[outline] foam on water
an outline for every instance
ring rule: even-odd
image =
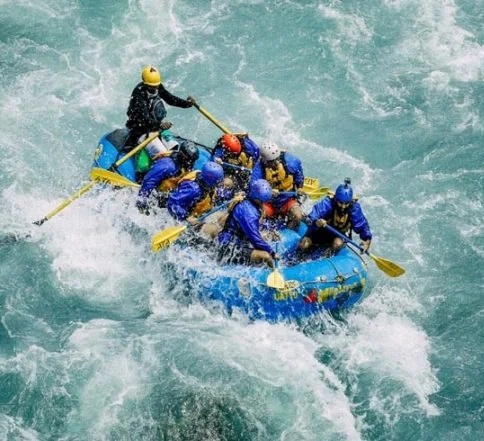
[[[262,439],[311,440],[408,439],[409,434],[422,433],[422,439],[479,439],[478,411],[466,405],[479,401],[478,362],[478,334],[479,284],[484,254],[483,231],[481,99],[484,55],[480,35],[461,5],[451,0],[401,1],[389,0],[363,8],[355,2],[213,2],[206,6],[190,1],[92,2],[1,1],[3,35],[0,39],[1,225],[4,232],[17,238],[2,244],[0,299],[0,391],[0,436],[8,439],[121,439],[195,436],[205,439]],[[302,159],[307,175],[319,178],[322,186],[333,186],[349,175],[375,233],[371,251],[402,264],[408,271],[403,279],[388,280],[370,261],[369,297],[338,320],[322,315],[319,328],[251,323],[237,311],[230,317],[217,308],[186,297],[181,284],[173,283],[169,264],[204,266],[173,248],[155,255],[148,248],[152,234],[174,222],[159,216],[141,217],[133,205],[135,190],[90,192],[40,227],[31,225],[86,182],[94,148],[102,134],[124,124],[127,101],[144,64],[160,65],[168,88],[180,97],[192,94],[230,130],[247,130],[258,143],[269,136]],[[194,110],[167,109],[178,132],[211,144],[221,133]],[[460,307],[466,307],[461,327],[455,322]],[[457,380],[461,395],[448,393]]]

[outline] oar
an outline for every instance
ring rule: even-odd
[[[129,186],[136,188],[140,188],[140,185],[128,179],[123,176],[105,169],[95,167],[91,169],[90,176],[91,180],[103,182],[106,182],[114,186],[122,187]]]
[[[379,269],[386,273],[389,277],[397,277],[405,273],[405,269],[401,267],[397,264],[387,259],[382,258],[365,251],[365,253],[371,257],[374,261]],[[358,248],[361,251],[363,251],[363,247],[350,239],[329,225],[324,226],[334,234],[339,237],[346,242],[351,244]]]
[[[278,258],[274,259],[274,269],[269,275],[266,282],[266,285],[271,288],[279,289],[283,289],[285,286],[285,282],[284,278],[278,269]],[[277,241],[276,243],[275,250],[277,255]]]
[[[152,241],[152,251],[157,252],[162,249],[167,247],[177,240],[180,235],[189,228],[195,226],[187,222],[186,224],[179,226],[172,226],[160,231],[153,236]],[[202,221],[210,215],[228,206],[232,201],[231,200],[213,208],[207,212],[197,218],[198,221]]]
[[[218,121],[205,109],[196,103],[194,105],[199,112],[201,113],[224,133],[232,133]]]
[[[304,194],[308,196],[310,199],[317,200],[321,199],[324,196],[328,194],[331,190],[331,189],[326,187],[322,187],[316,191],[304,191]],[[279,195],[290,196],[294,197],[299,195],[298,194],[298,193],[293,191],[289,191],[285,192],[279,192]]]
[[[223,132],[226,133],[233,133],[225,127],[212,115],[205,109],[196,103],[194,105],[200,113],[201,113]],[[320,184],[319,179],[310,177],[304,177],[304,190],[317,190]],[[243,170],[245,169],[251,171],[251,170],[244,167],[233,166],[235,168],[239,168]],[[229,165],[225,163],[223,164]]]
[[[91,176],[91,181],[75,192],[75,193],[65,200],[43,218],[37,221],[33,222],[33,224],[40,226],[45,222],[50,219],[61,211],[75,200],[81,197],[85,193],[95,186],[98,180],[94,179]],[[155,132],[131,151],[114,163],[113,167],[116,168],[122,164],[142,149],[159,135],[159,132]]]

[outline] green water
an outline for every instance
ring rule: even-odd
[[[385,440],[481,440],[484,436],[483,314],[484,264],[483,8],[474,0],[288,1],[89,1],[59,0],[14,2],[0,1],[0,173],[2,238],[0,248],[0,440]],[[193,95],[229,129],[249,132],[256,142],[271,138],[302,158],[306,175],[320,178],[321,185],[334,186],[350,175],[374,231],[373,252],[405,266],[406,276],[390,280],[370,262],[371,290],[363,302],[338,319],[322,316],[302,326],[248,322],[243,315],[226,316],[222,311],[186,300],[183,283],[173,284],[165,260],[182,267],[191,264],[171,249],[164,255],[150,253],[149,238],[165,221],[138,215],[132,191],[89,193],[39,228],[31,225],[86,183],[99,136],[124,125],[127,104],[142,67],[151,63],[160,67],[169,90],[180,96]],[[211,145],[221,132],[194,110],[168,109],[176,132]]]

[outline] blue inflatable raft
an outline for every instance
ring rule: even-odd
[[[333,312],[350,307],[360,300],[364,292],[367,279],[367,269],[366,264],[359,254],[348,247],[344,247],[337,255],[325,258],[322,254],[310,256],[307,260],[294,262],[294,258],[284,259],[288,256],[293,256],[298,244],[306,229],[302,223],[299,232],[283,228],[279,232],[281,239],[278,244],[278,252],[282,257],[278,268],[284,279],[284,288],[280,289],[272,288],[267,285],[267,279],[272,270],[267,268],[236,265],[207,265],[207,259],[202,257],[199,265],[192,265],[187,271],[185,266],[179,270],[185,272],[182,277],[203,304],[215,302],[222,305],[230,314],[236,307],[251,319],[262,319],[270,321],[292,320],[310,316],[325,310]],[[116,162],[127,153],[122,150],[127,134],[124,128],[104,135],[100,140],[96,152],[93,166],[110,170]],[[134,158],[130,158],[114,171],[133,182],[137,180]],[[199,147],[200,157],[194,167],[199,170],[210,154],[203,144],[194,143]],[[186,138],[175,137],[179,142]],[[189,253],[193,256],[199,253]]]
[[[294,257],[286,260],[284,256],[293,255],[302,236],[307,228],[303,223],[298,232],[287,229],[279,230],[281,239],[278,243],[278,251],[282,257],[278,269],[284,280],[284,289],[269,288],[267,281],[272,270],[268,268],[237,265],[224,265],[208,264],[206,259],[198,259],[201,263],[192,265],[186,272],[185,277],[193,291],[202,303],[216,302],[223,305],[229,314],[236,308],[252,319],[262,319],[273,322],[298,319],[316,314],[323,311],[333,312],[351,307],[360,300],[364,293],[367,280],[367,266],[360,254],[345,246],[336,256],[324,257],[320,251],[317,255],[306,256],[307,260],[295,261]]]

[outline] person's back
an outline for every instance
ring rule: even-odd
[[[273,259],[276,255],[273,249],[262,236],[260,229],[260,219],[262,215],[263,208],[263,203],[267,201],[271,198],[272,190],[268,182],[262,179],[251,182],[248,197],[230,208],[223,229],[218,235],[219,251],[218,256],[218,260],[223,263],[241,264],[258,263],[265,263],[272,267]]]
[[[130,130],[130,135],[125,145],[133,147],[141,142],[152,133],[159,130],[166,131],[170,128],[172,124],[164,119],[167,114],[166,108],[164,102],[175,107],[186,108],[192,107],[195,103],[195,99],[189,96],[186,100],[173,95],[163,86],[161,75],[157,68],[150,66],[146,66],[142,71],[141,75],[142,81],[136,85],[132,92],[127,112],[128,119],[125,126]],[[156,156],[174,146],[168,139],[164,140],[157,137],[145,148],[151,158],[155,160]]]
[[[148,214],[149,198],[156,189],[159,194],[158,206],[162,207],[166,205],[166,200],[168,193],[174,189],[178,183],[180,179],[192,170],[195,163],[199,156],[198,148],[190,141],[183,141],[176,150],[169,153],[155,162],[153,166],[144,177],[138,195],[136,205],[142,211]]]
[[[185,220],[194,221],[196,217],[211,209],[213,206],[216,186],[223,180],[223,168],[218,164],[210,161],[204,164],[201,171],[192,172],[181,179],[176,189],[171,192],[168,198],[167,207],[170,214],[177,220]]]

